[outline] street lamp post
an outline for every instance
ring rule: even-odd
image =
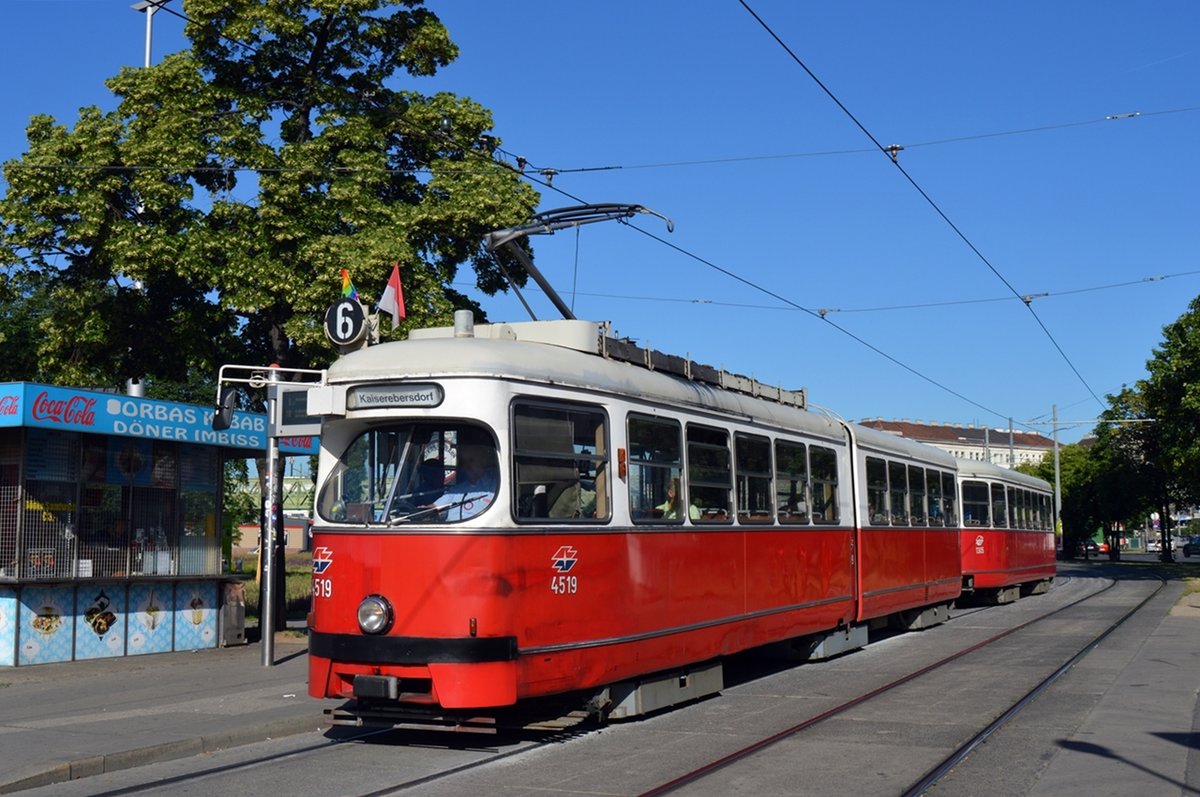
[[[146,15],[145,51],[144,62],[144,66],[148,67],[151,65],[153,17],[154,13],[171,0],[140,0],[132,5],[131,8]]]

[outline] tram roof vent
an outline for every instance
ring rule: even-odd
[[[604,335],[600,340],[600,354],[606,358],[641,366],[654,371],[659,371],[670,375],[802,409],[806,409],[806,393],[803,389],[791,390],[758,382],[754,378],[733,373],[681,357],[638,346],[630,341]],[[603,330],[607,333],[607,324]]]
[[[473,337],[479,339],[508,340],[552,345],[601,356],[700,383],[803,409],[807,407],[805,389],[791,390],[762,383],[752,378],[695,362],[689,359],[638,346],[631,341],[610,337],[610,323],[569,319],[475,325]],[[408,338],[412,340],[457,337],[453,326],[410,330]]]

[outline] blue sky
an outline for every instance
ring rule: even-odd
[[[1200,291],[1197,253],[1200,165],[1200,3],[1166,0],[1146,7],[1122,2],[840,3],[746,0],[750,7],[829,91],[828,95],[738,0],[607,2],[436,0],[430,3],[462,50],[459,60],[415,89],[466,94],[492,110],[503,149],[556,176],[542,191],[544,210],[588,201],[640,203],[673,219],[674,233],[650,216],[536,238],[537,263],[580,317],[612,321],[615,331],[653,347],[809,393],[810,401],[848,418],[902,418],[1003,427],[1048,421],[1053,405],[1065,421],[1095,418],[1104,396],[1138,380],[1162,332]],[[124,0],[0,0],[0,20],[10,36],[0,58],[6,80],[1,86],[0,161],[21,155],[28,116],[45,112],[72,126],[82,105],[114,106],[103,79],[144,60],[145,19]],[[183,20],[163,11],[154,17],[154,59],[183,47]],[[482,299],[492,320],[525,320],[525,311],[512,296]],[[839,101],[882,146],[900,145],[899,170],[837,105]],[[554,317],[553,307],[533,297],[539,318]],[[1060,438],[1076,440],[1088,427],[1069,426]]]

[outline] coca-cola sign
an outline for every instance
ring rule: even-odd
[[[51,399],[47,392],[41,392],[33,402],[32,411],[33,420],[44,421],[52,421],[60,424],[92,427],[95,422],[94,406],[97,399],[77,395],[64,399]]]
[[[0,416],[10,415],[14,416],[19,415],[19,397],[12,395],[0,396]]]

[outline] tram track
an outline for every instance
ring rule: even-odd
[[[1058,616],[1104,594],[1118,583],[1109,579],[1104,586],[1084,596],[969,645],[907,674],[832,707],[648,790],[638,793],[638,797],[669,794],[704,779],[729,766],[748,759],[777,743],[887,694],[905,685],[1039,623]],[[529,745],[488,756],[479,760],[358,794],[354,797],[388,797],[412,793],[423,793],[440,782],[448,783],[455,777],[528,754],[560,739],[547,739]],[[956,614],[949,622],[960,621],[998,606],[973,606]],[[1075,662],[1111,632],[1112,628],[1093,640],[1071,659]],[[956,761],[944,760],[946,771],[971,751],[966,749]],[[933,779],[919,791],[906,791],[905,794],[919,794],[937,779]],[[1069,583],[1070,577],[1060,578],[1056,588]],[[1128,616],[1145,604],[1143,600]],[[1063,672],[1070,666],[1064,665]]]
[[[410,776],[379,787],[344,791],[357,797],[388,797],[392,795],[462,793],[464,785],[492,779],[489,767],[506,764],[524,768],[522,759],[570,739],[591,745],[589,729],[547,735],[503,733],[490,737],[454,734],[373,729],[351,732],[276,754],[263,754],[232,764],[227,763],[141,786],[101,792],[102,797],[154,793],[202,783],[209,779],[235,771],[251,772],[265,767],[284,766],[299,758],[309,761],[330,756],[328,767],[340,766],[332,757],[349,745],[364,744],[381,751],[395,745],[414,750],[422,749],[431,756],[418,766],[404,765]],[[740,762],[747,762],[776,744],[877,699],[1013,635],[1105,595],[1120,582],[1109,580],[1094,591],[969,644],[907,673],[828,708],[649,789],[600,789],[592,793],[656,795],[673,793],[704,781]],[[1016,704],[993,723],[958,748],[907,789],[899,787],[895,793],[918,795],[925,791],[1021,709]],[[1032,700],[1136,612],[1161,589],[1161,583],[1155,591],[1077,650],[1071,658],[1018,702],[1021,706]],[[946,625],[987,617],[987,611],[1007,607],[981,606],[958,611]],[[643,721],[612,726],[615,731],[636,730]],[[1069,577],[1057,578],[1053,592],[1070,582]],[[569,787],[558,793],[583,793]],[[1030,608],[1022,601],[1008,606]],[[844,660],[854,662],[854,653]],[[463,761],[464,753],[474,757]]]
[[[1103,587],[1053,610],[1039,615],[955,652],[903,676],[848,700],[695,769],[681,776],[639,793],[639,797],[668,794],[699,781],[730,765],[746,760],[776,743],[822,723],[894,690],[988,646],[1096,598],[1114,587],[1117,582],[1109,579]],[[506,758],[528,754],[541,744],[474,762],[470,765],[408,781],[360,794],[355,797],[386,797],[410,793],[419,788],[426,788],[472,769],[479,769]],[[994,606],[973,606],[953,616],[952,623],[998,607]],[[1058,587],[1072,581],[1068,576],[1058,580]],[[1087,649],[1099,643],[1099,638],[1088,644]]]
[[[675,792],[688,785],[700,781],[729,766],[744,761],[774,745],[901,687],[1028,628],[1057,616],[1105,593],[1116,585],[1117,581],[1109,580],[1104,587],[1067,604],[1028,620],[947,655],[905,675],[890,681],[853,698],[844,701],[821,712],[652,788],[641,792],[637,797],[657,797]]]

